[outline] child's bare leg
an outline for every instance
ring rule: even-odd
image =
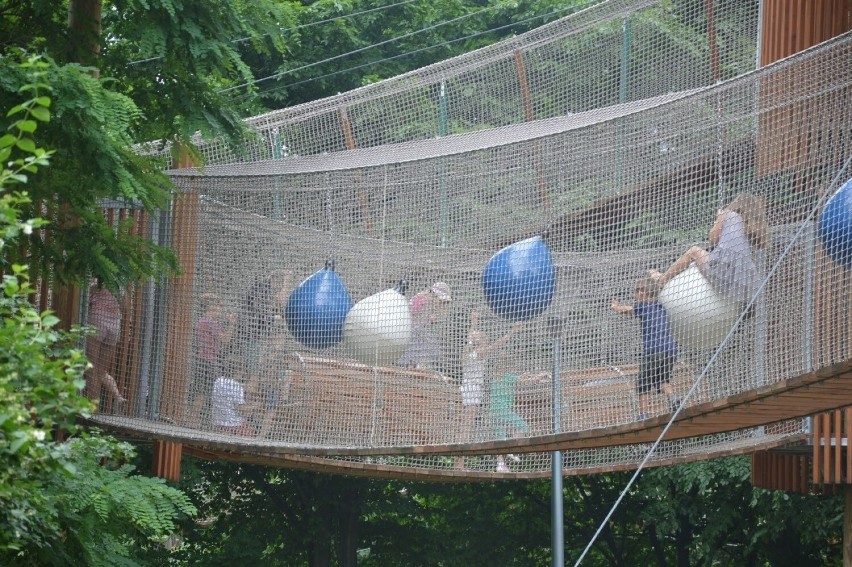
[[[460,441],[463,443],[470,441],[474,422],[478,409],[478,405],[467,405],[463,407],[462,413],[462,417],[460,425]],[[463,468],[464,464],[464,456],[456,456],[456,468]]]
[[[98,402],[101,382],[99,375],[100,370],[99,366],[101,342],[93,338],[88,338],[86,342],[86,354],[92,367],[86,371],[86,384],[83,391],[88,399],[94,402]]]
[[[115,379],[111,375],[106,372],[103,372],[100,377],[100,381],[103,385],[118,402],[122,402],[127,401],[121,394],[118,388]]]
[[[99,385],[105,387],[109,393],[119,402],[127,401],[121,394],[114,379],[108,372],[108,370],[114,359],[114,346],[105,343],[95,338],[91,338],[88,342],[87,347],[87,353],[90,359],[92,366],[90,373],[96,380],[91,382],[87,382],[88,397],[94,401],[98,401]]]
[[[704,272],[708,252],[702,248],[697,246],[693,246],[673,263],[663,274],[657,276],[652,271],[652,277],[655,277],[659,286],[663,287],[666,283],[685,270],[694,262],[702,273]]]

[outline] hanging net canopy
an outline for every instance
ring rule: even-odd
[[[852,200],[850,152],[852,35],[847,34],[755,72],[757,3],[718,2],[713,13],[697,2],[608,2],[492,47],[356,91],[250,120],[257,133],[240,155],[212,142],[204,146],[205,168],[169,171],[182,193],[167,217],[146,220],[146,232],[178,250],[185,273],[170,284],[133,290],[134,315],[121,331],[128,362],[118,387],[129,399],[122,405],[105,398],[95,421],[111,427],[168,438],[237,458],[357,474],[427,478],[549,474],[549,449],[564,448],[563,469],[570,474],[636,467],[649,443],[677,407],[689,418],[720,414],[701,428],[686,425],[656,448],[651,465],[744,452],[804,439],[806,414],[843,405],[844,396],[772,404],[787,388],[848,373]],[[719,411],[755,402],[756,415]]]
[[[500,43],[342,94],[253,117],[246,122],[257,134],[235,151],[222,143],[206,143],[202,151],[207,164],[241,163],[291,156],[303,156],[422,140],[572,114],[709,85],[754,70],[757,58],[759,2],[717,1],[709,13],[704,0],[609,0]]]

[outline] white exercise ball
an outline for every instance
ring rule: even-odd
[[[689,268],[671,279],[664,287],[659,296],[659,300],[665,308],[670,322],[675,339],[679,346],[692,349],[708,349],[717,346],[728,333],[741,312],[741,304],[736,301],[720,296],[713,288],[696,266],[692,264]]]
[[[357,302],[349,311],[345,319],[343,335],[344,346],[353,357],[367,365],[384,365],[391,364],[402,356],[411,340],[411,318],[408,301],[404,295],[395,289],[388,289]]]

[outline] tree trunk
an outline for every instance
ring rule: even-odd
[[[330,567],[331,563],[331,550],[330,539],[326,533],[324,537],[319,537],[312,543],[311,550],[311,554],[310,567]]]
[[[68,8],[68,26],[70,43],[69,47],[70,51],[69,55],[70,61],[93,67],[97,65],[100,50],[102,5],[102,0],[70,0]],[[98,72],[94,70],[94,75],[98,77]]]
[[[684,514],[678,514],[678,527],[675,536],[676,566],[681,567],[690,567],[690,555],[689,548],[693,535],[693,527],[689,518]]]
[[[357,563],[357,539],[359,510],[360,506],[356,503],[352,503],[346,510],[345,517],[341,524],[340,557],[340,563],[342,567],[356,567]]]

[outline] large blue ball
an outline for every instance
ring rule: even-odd
[[[818,220],[818,233],[823,246],[830,257],[838,264],[846,268],[852,267],[852,179],[850,179],[827,202]]]
[[[325,268],[310,276],[293,291],[287,303],[285,315],[288,328],[295,338],[306,346],[313,348],[327,348],[342,341],[343,325],[347,315],[352,306],[352,300],[345,286],[338,275],[331,268]]]
[[[551,303],[555,288],[555,270],[549,248],[540,237],[533,237],[508,246],[495,254],[488,262],[483,272],[482,281],[486,300],[491,309],[498,315],[512,321],[525,321],[540,315]]]

